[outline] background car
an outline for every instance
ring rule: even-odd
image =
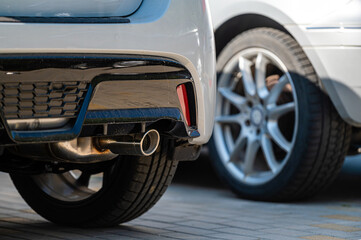
[[[212,139],[209,146],[213,163],[220,177],[238,194],[242,197],[260,200],[282,201],[300,199],[314,195],[333,181],[341,168],[346,154],[356,153],[360,142],[361,115],[359,107],[361,100],[359,77],[361,73],[361,2],[357,0],[318,1],[254,0],[210,0],[216,43],[218,83],[216,114],[216,122]]]
[[[215,99],[215,63],[214,38],[208,6],[204,0],[118,0],[108,1],[86,0],[75,1],[33,0],[14,1],[2,0],[0,4],[0,94],[1,112],[0,145],[1,153],[0,170],[8,172],[21,196],[39,214],[52,222],[73,226],[111,226],[134,219],[150,209],[160,198],[173,178],[178,161],[196,159],[202,145],[208,141],[212,133]]]

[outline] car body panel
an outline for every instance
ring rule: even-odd
[[[361,102],[361,84],[359,79],[361,71],[357,63],[360,63],[361,41],[361,2],[357,0],[327,1],[326,0],[314,1],[309,0],[303,1],[299,1],[273,0],[269,1],[263,0],[228,0],[224,1],[210,0],[210,4],[215,31],[225,24],[231,19],[237,16],[241,16],[247,14],[254,14],[266,17],[278,23],[290,33],[297,41],[301,46],[310,60],[317,73],[320,78],[322,87],[329,96],[342,118],[350,124],[359,127],[361,126],[361,111],[359,111],[357,102]]]
[[[259,14],[270,18],[278,22],[283,25],[296,24],[310,24],[318,20],[324,16],[346,4],[350,0],[344,0],[336,1],[338,0],[329,1],[325,0],[315,1],[310,0],[298,1],[276,0],[226,0],[222,1],[216,0],[210,0],[211,11],[214,25],[216,29],[229,19],[242,14]]]

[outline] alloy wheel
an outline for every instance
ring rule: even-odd
[[[43,192],[56,199],[61,201],[68,202],[75,202],[84,200],[90,198],[103,189],[107,187],[111,180],[112,176],[112,167],[108,167],[101,172],[94,172],[88,171],[72,170],[61,174],[49,173],[33,176],[33,179],[42,190]]]
[[[297,132],[298,120],[298,106],[292,78],[285,65],[276,55],[266,49],[258,48],[249,48],[238,53],[227,62],[219,75],[216,114],[216,122],[214,132],[214,136],[217,150],[223,163],[226,168],[236,180],[248,185],[257,185],[265,183],[273,179],[284,167],[288,161],[293,149]]]

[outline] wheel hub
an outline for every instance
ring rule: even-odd
[[[250,118],[251,122],[254,126],[259,127],[261,126],[264,120],[265,114],[263,109],[259,107],[253,107],[251,111]]]

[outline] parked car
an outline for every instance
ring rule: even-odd
[[[195,159],[200,151],[200,146],[208,141],[212,133],[215,101],[215,63],[214,38],[207,1],[199,0],[115,0],[111,1],[83,0],[76,1],[68,0],[19,1],[1,0],[0,5],[0,72],[1,134],[0,145],[1,153],[0,170],[10,173],[11,178],[22,197],[40,215],[53,222],[73,226],[111,226],[134,219],[150,209],[160,198],[173,178],[178,161]]]
[[[218,85],[216,111],[216,122],[212,139],[209,146],[213,164],[220,177],[241,197],[260,200],[281,201],[300,199],[314,195],[332,182],[336,177],[347,154],[357,153],[360,142],[361,113],[359,107],[361,103],[361,94],[359,80],[361,73],[361,1],[355,0],[310,1],[261,0],[210,0],[210,4],[215,34],[217,58]]]

